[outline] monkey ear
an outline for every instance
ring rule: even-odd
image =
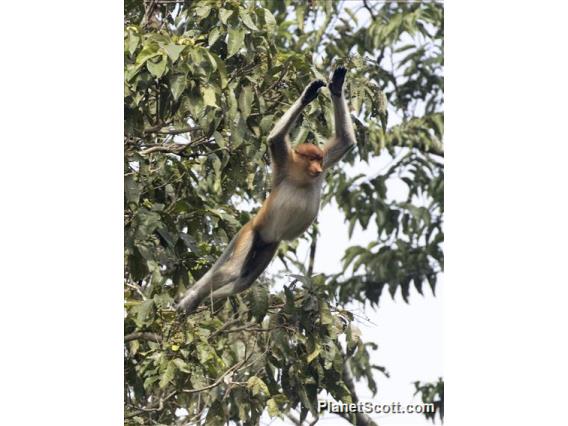
[[[334,96],[339,97],[342,95],[342,90],[347,69],[343,66],[338,66],[334,71],[332,76],[331,81],[328,86],[330,91]]]

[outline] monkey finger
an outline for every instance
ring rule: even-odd
[[[303,104],[307,105],[309,103],[314,100],[317,96],[321,87],[325,86],[325,82],[321,80],[315,80],[308,85],[303,94],[302,99]]]

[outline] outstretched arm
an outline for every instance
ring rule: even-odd
[[[334,108],[335,130],[335,134],[327,143],[324,148],[324,168],[326,169],[337,163],[356,142],[351,118],[343,92],[343,86],[346,72],[346,68],[342,67],[338,67],[334,72],[329,87]]]
[[[284,166],[290,154],[291,149],[289,145],[288,135],[295,122],[304,108],[317,97],[320,88],[326,85],[322,80],[315,80],[308,85],[300,97],[294,103],[290,108],[278,121],[271,132],[268,137],[272,160],[276,167],[280,167]]]

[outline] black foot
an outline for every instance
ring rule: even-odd
[[[345,67],[339,65],[335,70],[332,76],[331,81],[329,85],[330,92],[335,96],[340,97],[342,94],[342,90],[346,73],[347,71]]]
[[[302,99],[302,103],[305,105],[309,104],[312,101],[318,96],[319,90],[321,87],[325,86],[325,82],[321,80],[315,80],[308,85],[304,92]]]

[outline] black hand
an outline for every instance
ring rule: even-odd
[[[321,87],[325,86],[325,83],[321,80],[316,80],[312,82],[311,82],[305,90],[302,99],[302,103],[305,105],[309,104],[312,101],[316,98],[318,94]]]
[[[339,65],[335,70],[332,76],[331,82],[329,84],[329,88],[332,94],[338,97],[342,95],[342,90],[346,73],[347,71],[345,67]]]

